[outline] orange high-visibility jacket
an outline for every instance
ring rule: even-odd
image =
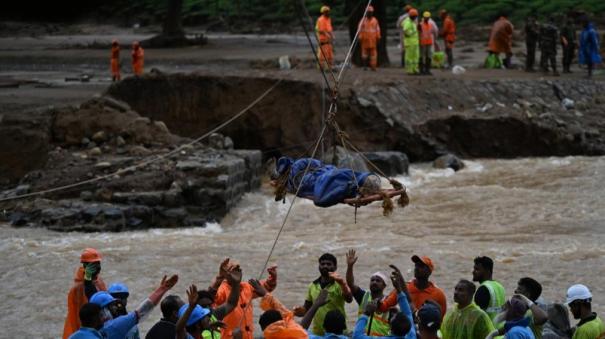
[[[456,27],[455,23],[451,17],[451,16],[447,15],[443,23],[443,27],[441,35],[447,43],[448,42],[454,42],[456,37],[455,38]]]
[[[119,61],[120,55],[119,57],[120,51],[120,47],[118,46],[113,46],[111,50],[111,71],[113,75],[115,75],[119,74]]]
[[[253,299],[258,297],[253,288],[248,282],[242,282],[240,285],[240,296],[237,305],[223,320],[227,327],[221,330],[221,339],[231,339],[233,330],[239,327],[242,334],[242,339],[253,339],[254,337],[253,333],[254,329],[253,308],[251,304]],[[232,287],[225,281],[223,281],[218,289],[215,300],[215,307],[220,305],[227,301],[229,295]],[[269,292],[275,288],[275,284],[267,281],[266,279],[260,282]]]
[[[139,75],[143,74],[144,58],[144,51],[142,47],[137,48],[139,49],[133,49],[131,54],[132,56],[132,62],[133,70],[134,74]]]
[[[380,28],[378,21],[375,17],[369,18],[363,17],[359,24],[359,39],[363,48],[376,48],[377,44],[381,37],[381,33]]]
[[[67,314],[64,325],[63,339],[67,339],[70,335],[79,330],[80,326],[79,313],[81,307],[88,302],[88,300],[85,294],[84,283],[84,267],[79,267],[76,271],[74,277],[74,284],[70,290],[68,295],[67,310]],[[94,282],[98,292],[99,291],[106,291],[106,285],[99,276]]]
[[[266,327],[263,333],[265,339],[307,339],[309,336],[305,329],[293,319],[294,314],[269,293],[261,299],[260,306],[263,311],[266,311],[272,309],[276,310],[280,312],[283,320],[277,321]]]
[[[331,20],[332,19],[324,15],[322,15],[317,19],[315,28],[318,39],[321,44],[326,43],[331,43],[331,35],[333,31]]]
[[[423,46],[427,45],[429,46],[433,45],[434,41],[433,39],[434,35],[435,27],[432,22],[430,19],[426,23],[423,19],[421,23],[420,40],[420,45]]]
[[[491,31],[488,46],[488,51],[495,53],[512,53],[512,46],[513,24],[504,17],[500,17],[494,24]]]

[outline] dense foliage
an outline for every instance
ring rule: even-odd
[[[183,21],[185,25],[202,25],[237,31],[262,28],[282,29],[287,28],[297,28],[297,19],[294,2],[303,1],[312,16],[316,17],[322,3],[333,7],[333,20],[337,26],[346,21],[345,2],[363,4],[368,0],[183,0]],[[599,19],[605,11],[605,1],[601,0],[417,0],[413,1],[397,0],[387,0],[387,16],[390,21],[395,21],[402,11],[403,5],[408,2],[422,11],[427,10],[435,12],[442,8],[446,8],[452,13],[459,24],[489,24],[499,13],[507,13],[515,23],[521,22],[528,14],[533,12],[543,17],[551,14],[562,15],[570,11],[583,11],[591,14],[593,18]],[[30,7],[16,18],[37,14],[41,20],[45,14],[54,19],[62,14],[71,16],[65,19],[78,19],[74,16],[85,16],[101,18],[105,21],[112,20],[117,23],[130,24],[138,22],[144,25],[162,22],[168,0],[110,0],[104,1],[94,0],[78,4],[73,0],[58,0],[52,2],[52,8],[43,5],[38,13]],[[15,13],[4,13],[13,17]],[[13,11],[20,10],[16,7]]]

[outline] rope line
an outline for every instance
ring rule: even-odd
[[[231,123],[247,112],[262,100],[278,86],[285,78],[281,78],[246,107],[236,114],[227,120],[203,135],[191,141],[180,146],[169,152],[141,162],[137,164],[124,168],[118,170],[108,174],[86,180],[66,185],[40,191],[10,197],[0,198],[0,203],[2,202],[16,200],[34,196],[42,195],[50,193],[64,190],[84,185],[104,180],[112,177],[118,175],[141,168],[150,164],[169,157],[179,152],[184,149],[197,143],[223,128]]]

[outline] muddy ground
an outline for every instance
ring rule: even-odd
[[[112,39],[118,39],[122,45],[122,65],[123,77],[131,74],[128,45],[135,40],[143,40],[154,35],[153,29],[139,30],[119,28],[111,26],[78,25],[48,29],[23,28],[23,34],[0,36],[0,112],[40,106],[74,104],[105,90],[110,83],[109,70],[109,51],[107,47]],[[313,57],[304,34],[276,35],[237,35],[210,33],[207,45],[175,49],[145,49],[145,68],[147,72],[154,68],[167,72],[199,72],[205,74],[223,75],[284,77],[295,79],[321,81],[320,73],[310,65]],[[456,46],[455,53],[456,63],[467,68],[467,73],[458,77],[462,79],[533,79],[537,81],[554,78],[540,73],[530,74],[517,70],[488,70],[478,69],[485,56],[483,43],[459,41]],[[369,72],[354,68],[346,72],[344,83],[356,86],[368,86],[372,84],[411,79],[398,67],[400,59],[397,46],[397,37],[393,35],[388,38],[391,67],[379,69],[377,73]],[[307,61],[302,69],[290,72],[281,71],[275,68],[277,58],[284,55]],[[347,32],[341,31],[336,33],[337,39],[335,53],[337,62],[342,62],[348,46]],[[65,81],[66,78],[77,78],[86,73],[92,78],[87,83]],[[438,70],[433,72],[438,79],[456,77],[449,71]],[[563,78],[582,78],[585,72],[575,67],[575,73]],[[522,56],[524,47],[521,42],[515,48],[515,55]],[[192,35],[204,33],[195,29],[187,31]],[[520,67],[523,58],[515,57],[515,63]],[[601,73],[596,79],[605,78]]]

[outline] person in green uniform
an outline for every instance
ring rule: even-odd
[[[492,259],[486,256],[474,258],[474,268],[472,272],[473,277],[473,281],[478,281],[480,285],[474,296],[474,303],[488,314],[493,321],[502,310],[502,306],[506,303],[506,295],[504,287],[498,282],[493,279],[493,270],[494,264]],[[494,326],[498,327],[495,323]]]
[[[476,290],[475,285],[471,282],[467,280],[460,280],[455,288],[454,297],[455,305],[446,314],[443,322],[441,326],[442,339],[456,339],[479,338],[484,338],[494,331],[494,327],[490,318],[487,313],[477,306],[473,301],[473,296]]]
[[[345,302],[351,303],[353,299],[352,294],[345,280],[336,273],[337,267],[337,259],[333,254],[325,253],[318,259],[319,266],[320,277],[314,281],[309,285],[306,299],[304,305],[294,308],[294,314],[298,316],[303,316],[311,307],[318,296],[322,289],[327,289],[329,302],[325,305],[319,308],[314,316],[311,330],[312,334],[319,335],[324,335],[325,332],[323,327],[324,319],[329,311],[333,310],[337,310],[346,316],[344,306]]]
[[[570,287],[567,292],[567,298],[566,302],[570,309],[575,319],[580,319],[580,322],[578,323],[572,339],[600,339],[605,337],[605,326],[603,322],[591,308],[592,299],[592,295],[589,289],[585,285],[577,284]]]

